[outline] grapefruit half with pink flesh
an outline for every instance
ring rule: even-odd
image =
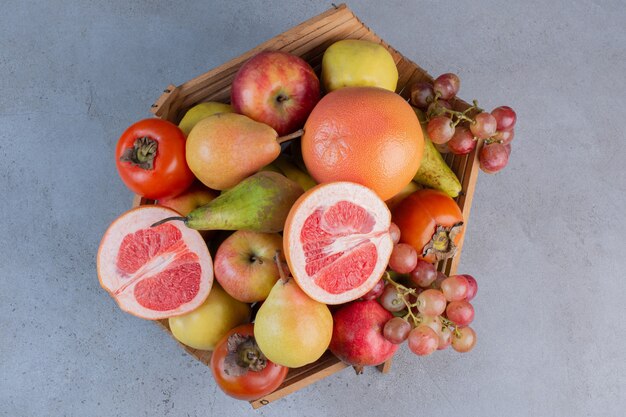
[[[369,188],[355,183],[347,182],[336,182],[317,185],[306,192],[296,201],[287,218],[283,235],[285,256],[294,279],[307,295],[317,301],[328,304],[340,304],[354,300],[366,294],[380,279],[386,269],[393,246],[389,231],[391,216],[386,204]]]
[[[142,318],[155,320],[167,318],[187,313],[199,307],[206,299],[211,289],[213,281],[213,269],[212,260],[206,244],[198,231],[188,228],[183,224],[167,223],[154,227],[150,226],[163,218],[179,215],[173,210],[159,206],[143,206],[131,210],[118,217],[109,227],[102,238],[97,257],[97,268],[100,284],[115,299],[122,310]]]

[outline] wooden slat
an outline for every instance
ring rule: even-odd
[[[163,93],[151,107],[151,112],[158,117],[169,114],[171,110],[171,105],[174,100],[178,97],[179,88],[175,86],[170,84],[163,91]]]
[[[463,172],[461,181],[462,187],[462,194],[457,198],[457,202],[462,211],[465,224],[467,225],[469,221],[472,203],[473,198],[479,171],[479,163],[478,158],[480,150],[483,145],[483,140],[479,140],[476,147],[467,157],[467,162]],[[467,233],[463,233],[458,245],[458,254],[451,261],[451,273],[455,275],[459,263],[465,238]]]
[[[385,374],[390,372],[392,364],[392,359],[394,358],[391,358],[382,364],[377,366],[377,368],[381,373]]]
[[[298,377],[285,382],[274,392],[260,399],[253,401],[251,401],[252,407],[256,409],[260,407],[307,386],[315,382],[346,368],[348,366],[339,360],[331,354],[331,359],[323,362],[323,366],[315,366],[310,368],[305,372],[298,375]]]

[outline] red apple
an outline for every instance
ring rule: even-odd
[[[399,345],[394,344],[384,338],[383,329],[386,322],[393,318],[392,314],[386,310],[375,300],[368,301],[356,301],[342,307],[333,314],[333,332],[329,349],[341,360],[351,365],[358,366],[371,366],[378,365],[390,359],[397,350]]]
[[[240,230],[230,235],[218,248],[214,261],[214,276],[226,292],[234,298],[240,301],[250,303],[265,300],[279,277],[278,268],[273,258],[278,251],[282,251],[282,237],[276,233],[262,233],[250,231]]]
[[[246,62],[238,71],[233,81],[231,91],[231,104],[235,111],[272,127],[281,136],[295,131],[303,126],[308,116],[320,98],[320,82],[310,65],[300,57],[285,52],[275,51],[265,51],[256,55]]]
[[[207,204],[218,196],[218,193],[208,188],[196,180],[186,191],[185,191],[177,196],[158,200],[158,204],[172,209],[178,212],[183,216],[187,216],[190,212],[199,207]]]

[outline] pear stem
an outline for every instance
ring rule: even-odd
[[[279,256],[280,252],[281,251],[277,250],[274,256],[274,260],[277,266],[279,274],[279,278],[283,285],[287,283],[288,282],[290,278],[286,276],[282,263]]]
[[[155,223],[151,225],[151,227],[155,227],[170,221],[177,220],[181,221],[185,221],[188,219],[185,217],[180,217],[176,216],[178,217],[169,217],[156,222]]]
[[[283,143],[302,136],[304,132],[303,128],[298,130],[292,133],[277,138],[278,143],[281,144]]]

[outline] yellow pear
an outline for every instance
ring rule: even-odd
[[[232,113],[233,111],[232,107],[227,104],[216,102],[204,102],[194,106],[187,111],[179,124],[179,128],[183,131],[186,136],[188,136],[193,127],[201,120],[212,115],[219,113]]]
[[[276,131],[268,125],[257,122],[243,115],[232,113],[220,113],[203,119],[194,126],[188,136],[186,144],[186,158],[188,166],[198,179],[211,189],[220,190],[231,188],[273,161],[277,158],[281,151]]]
[[[293,279],[286,280],[279,279],[257,313],[254,328],[254,335],[260,349],[271,362],[292,368],[300,367],[313,362],[320,358],[329,346],[333,328],[333,318],[327,306],[310,298],[304,293]]]
[[[328,47],[323,56],[321,78],[325,91],[330,92],[343,87],[363,87],[370,86],[383,88],[393,92],[396,88],[398,79],[398,71],[392,56],[382,45],[370,41],[351,39],[346,39],[337,42]]]

